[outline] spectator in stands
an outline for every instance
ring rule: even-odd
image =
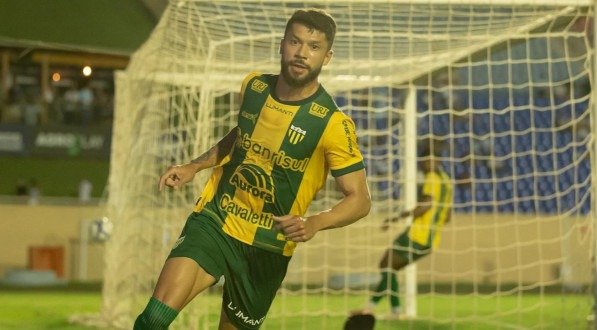
[[[382,229],[387,231],[389,224],[403,218],[412,217],[414,221],[394,241],[392,247],[386,251],[379,265],[381,274],[381,278],[366,308],[354,311],[352,315],[365,314],[372,314],[377,303],[385,296],[390,296],[391,314],[390,319],[397,319],[401,317],[401,312],[397,276],[397,272],[406,266],[430,254],[439,243],[443,226],[450,221],[451,215],[453,185],[448,174],[441,169],[439,161],[434,154],[432,146],[426,146],[420,156],[419,166],[424,175],[424,181],[422,186],[419,190],[416,208],[401,212],[397,217],[386,219]]]
[[[92,193],[93,187],[92,183],[87,179],[82,179],[79,184],[78,192],[79,202],[84,203],[89,203],[91,200]]]
[[[44,113],[42,103],[40,102],[40,98],[34,90],[29,90],[26,95],[26,99],[23,108],[23,114],[24,124],[28,126],[38,126],[41,122],[45,122],[46,117]]]
[[[553,88],[553,90],[554,100],[556,105],[560,105],[570,101],[573,96],[573,87],[571,83],[567,82],[568,83],[557,85]],[[546,96],[544,97],[548,97],[548,91],[545,91]]]
[[[575,97],[578,101],[577,107],[585,107],[581,110],[578,115],[583,117],[577,122],[575,128],[575,135],[577,141],[583,141],[590,134],[591,130],[591,117],[587,114],[587,109],[589,102],[589,98],[591,91],[591,82],[586,76],[579,81],[575,90]]]
[[[95,88],[94,107],[94,116],[98,122],[102,123],[107,122],[111,122],[113,113],[113,92],[109,91],[104,88]]]
[[[472,140],[473,146],[473,150],[472,159],[475,167],[483,166],[494,173],[497,173],[503,170],[505,166],[504,162],[495,157],[494,144],[495,140],[487,136],[481,136],[479,137],[474,137]]]
[[[41,190],[39,186],[38,182],[36,178],[31,178],[29,182],[28,191],[28,198],[29,196],[28,203],[30,205],[35,205],[39,204],[39,200],[41,195]]]
[[[582,15],[577,17],[570,27],[570,31],[577,32],[584,32],[584,38],[575,37],[569,38],[565,38],[568,45],[568,49],[567,49],[570,53],[569,57],[573,57],[580,56],[586,54],[588,45],[591,50],[594,41],[593,32],[594,19],[588,15]]]
[[[591,91],[590,86],[590,81],[587,79],[583,79],[574,84],[569,82],[561,85],[555,86],[553,90],[555,104],[554,104],[556,116],[555,125],[561,132],[566,132],[573,135],[576,141],[583,141],[590,133],[590,117],[586,111],[588,100],[588,95]]]
[[[90,81],[86,80],[81,83],[81,87],[78,91],[79,110],[81,115],[81,123],[85,126],[89,125],[92,122],[93,118],[94,93],[90,86],[89,82]]]
[[[451,109],[459,111],[468,107],[464,104],[469,100],[465,100],[460,90],[454,89],[458,84],[455,72],[445,72],[434,73],[428,81],[428,90],[423,90],[419,100],[423,106],[424,109],[433,110],[444,110]]]
[[[13,124],[22,123],[23,119],[23,109],[25,102],[24,97],[20,94],[15,94],[9,93],[7,99],[7,103],[2,114],[2,123]]]
[[[47,117],[47,123],[63,123],[62,110],[59,103],[59,99],[57,94],[54,88],[50,85],[44,92],[41,98],[43,108],[45,113]]]
[[[569,127],[570,122],[573,118],[572,107],[571,109],[570,102],[572,94],[571,87],[570,83],[566,83],[566,84],[554,86],[552,91],[553,95],[553,106],[555,110],[555,116],[556,120],[555,125],[562,128]],[[543,94],[545,94],[544,98],[548,98],[550,90],[546,90]]]
[[[63,113],[64,119],[64,123],[68,125],[78,124],[80,121],[80,115],[78,107],[79,101],[79,94],[76,86],[73,83],[64,93],[63,99],[64,103]]]
[[[26,183],[25,180],[21,179],[18,179],[16,184],[15,187],[15,195],[20,196],[27,196],[28,194],[28,188]]]

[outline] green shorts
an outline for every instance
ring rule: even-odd
[[[402,259],[407,260],[409,264],[431,253],[432,248],[429,246],[422,245],[411,240],[408,235],[409,230],[406,230],[393,241],[393,247],[394,253],[398,254]]]
[[[249,245],[235,239],[223,232],[220,222],[202,213],[193,212],[187,220],[179,239],[170,253],[169,258],[178,257],[187,257],[193,259],[207,272],[217,279],[224,275],[225,281],[223,291],[222,307],[233,324],[240,329],[257,329],[261,326],[286,273],[290,257],[274,253]]]

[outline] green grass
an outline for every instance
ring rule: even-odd
[[[10,195],[14,194],[16,182],[21,179],[27,182],[32,178],[36,178],[42,191],[42,196],[67,197],[76,197],[80,180],[86,178],[92,182],[93,186],[93,197],[101,197],[107,181],[109,170],[109,161],[77,159],[57,159],[6,157],[2,157],[2,161],[0,161],[0,195]]]
[[[405,329],[572,329],[589,329],[586,317],[590,311],[592,298],[587,295],[577,295],[549,294],[542,297],[533,293],[524,296],[486,297],[481,298],[467,295],[444,296],[436,295],[432,296],[424,295],[418,298],[419,319],[407,321],[388,321],[378,320],[376,330]],[[22,291],[0,291],[0,329],[46,329],[89,330],[89,327],[68,324],[68,317],[73,314],[92,313],[99,312],[101,300],[100,292],[44,291]],[[264,324],[264,329],[341,329],[347,312],[362,305],[365,297],[353,296],[333,296],[309,295],[307,296],[282,296],[277,298],[271,311],[271,316]],[[219,296],[213,295],[208,298],[210,308],[219,304]],[[383,301],[379,311],[384,314],[387,310],[387,301]],[[211,320],[217,320],[217,313],[208,315]],[[284,314],[284,318],[274,316]],[[304,318],[300,314],[310,315]]]
[[[68,324],[68,318],[70,314],[98,312],[100,308],[101,296],[99,292],[85,292],[81,293],[73,292],[61,292],[53,291],[49,292],[39,291],[12,291],[8,292],[0,292],[0,329],[66,329],[70,330],[81,329],[90,329],[90,328]]]

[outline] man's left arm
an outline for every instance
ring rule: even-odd
[[[293,215],[287,215],[273,218],[277,223],[276,227],[284,232],[287,239],[296,242],[304,242],[310,240],[318,231],[327,229],[343,227],[353,223],[367,215],[371,207],[371,199],[366,178],[365,170],[362,169],[336,177],[336,182],[344,196],[337,204],[330,209],[305,218]]]

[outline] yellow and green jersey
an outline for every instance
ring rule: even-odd
[[[453,195],[453,190],[450,177],[443,170],[436,170],[425,174],[424,182],[420,193],[432,197],[431,208],[422,215],[414,219],[410,227],[409,234],[410,240],[425,246],[438,247],[441,237],[441,231],[450,214]]]
[[[243,96],[238,118],[237,138],[231,157],[223,166],[215,168],[211,177],[196,205],[195,211],[204,211],[213,218],[222,222],[222,229],[229,235],[243,242],[288,256],[292,254],[297,243],[286,241],[284,234],[273,228],[274,221],[271,217],[289,214],[301,216],[305,214],[314,196],[323,186],[329,171],[335,177],[365,168],[363,159],[358,147],[354,124],[350,118],[340,111],[330,95],[320,86],[316,93],[306,99],[296,102],[280,101],[273,93],[278,76],[253,73],[245,78],[242,88]]]

